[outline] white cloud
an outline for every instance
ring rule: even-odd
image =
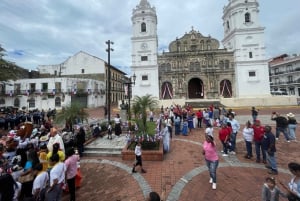
[[[139,0],[90,0],[84,2],[80,0],[36,0],[0,0],[0,6],[0,43],[8,52],[6,59],[13,61],[26,68],[34,69],[39,65],[60,63],[81,50],[101,58],[107,60],[106,46],[105,41],[109,39],[114,41],[111,63],[128,73],[131,62],[131,18],[132,10],[138,4]],[[160,49],[167,49],[170,42],[190,31],[192,26],[205,36],[209,35],[221,41],[223,37],[222,16],[224,6],[229,0],[212,0],[206,1],[184,0],[147,0],[156,7],[158,19],[158,32]],[[265,38],[268,56],[274,56],[285,53],[300,53],[299,47],[300,41],[299,37],[300,29],[297,25],[300,18],[299,6],[300,8],[300,0],[286,0],[283,4],[272,1],[260,0],[260,10],[261,24],[267,28]],[[22,55],[18,54],[22,50]]]

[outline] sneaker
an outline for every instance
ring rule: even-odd
[[[237,154],[233,151],[228,152],[233,155]]]
[[[224,153],[223,149],[222,151],[221,149],[221,153]]]
[[[276,138],[276,140],[279,140],[279,138]]]
[[[211,178],[210,177],[209,183],[213,183],[213,179]]]
[[[288,144],[290,141],[291,140],[287,140]]]
[[[215,190],[216,190],[217,186],[216,183],[213,183],[212,185],[212,189]]]
[[[222,156],[228,156],[228,154],[222,154]]]

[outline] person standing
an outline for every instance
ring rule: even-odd
[[[293,175],[293,176],[288,185],[286,185],[281,182],[280,183],[287,192],[287,196],[289,201],[299,201],[300,199],[300,165],[299,163],[291,162],[288,165],[288,167],[290,171]]]
[[[276,121],[276,140],[280,139],[279,138],[279,136],[281,132],[283,133],[285,137],[287,142],[291,142],[290,141],[287,131],[288,122],[286,118],[278,113],[274,112],[273,111],[271,118],[271,120]]]
[[[260,120],[256,120],[254,125],[252,126],[254,133],[254,135],[253,140],[255,144],[256,158],[256,162],[259,163],[261,162],[261,153],[262,155],[263,163],[266,163],[266,154],[262,146],[262,141],[264,136],[265,130],[265,129],[261,124]]]
[[[197,119],[198,120],[197,123],[198,128],[202,128],[202,125],[203,113],[200,108],[196,113]]]
[[[175,135],[179,135],[180,134],[181,126],[181,120],[178,114],[175,114],[174,125],[175,123]]]
[[[79,131],[76,136],[76,139],[78,152],[81,158],[83,156],[84,148],[84,144],[86,140],[85,141],[86,135],[84,128],[81,126],[79,129]]]
[[[228,116],[227,123],[228,121],[231,125],[232,131],[230,138],[231,143],[230,150],[230,154],[236,154],[236,137],[238,132],[240,128],[240,126],[239,122],[235,119],[234,120],[234,115],[233,113],[229,113]]]
[[[62,192],[62,187],[65,181],[65,172],[66,168],[63,162],[59,162],[59,158],[58,154],[53,154],[50,159],[50,163],[53,167],[50,172],[50,186],[46,193],[46,200],[53,201],[59,201],[61,200]]]
[[[213,136],[209,135],[206,135],[206,139],[204,143],[203,144],[203,150],[202,152],[205,158],[206,164],[209,172],[210,178],[209,183],[212,183],[212,188],[214,191],[217,187],[216,181],[217,182],[216,172],[219,162],[219,160],[217,152],[216,144],[215,144]]]
[[[45,191],[47,184],[49,180],[49,176],[47,172],[43,170],[43,165],[40,163],[34,167],[34,174],[37,175],[34,180],[33,184],[32,193],[34,200],[45,200]]]
[[[47,145],[48,151],[50,152],[54,151],[52,150],[53,148],[53,144],[58,143],[59,143],[59,146],[62,151],[65,152],[65,149],[63,141],[61,136],[57,134],[59,133],[58,132],[56,128],[51,128],[50,131],[50,138]]]
[[[219,138],[223,146],[223,155],[221,156],[228,156],[228,142],[230,138],[230,133],[231,133],[229,129],[228,129],[226,124],[224,123],[222,124],[221,125],[221,129],[219,131]]]
[[[74,201],[76,200],[75,193],[76,188],[75,187],[75,179],[77,172],[77,163],[79,160],[79,156],[75,154],[74,148],[69,148],[68,150],[67,148],[66,154],[67,158],[64,163],[66,168],[66,177],[69,191],[70,195],[70,201]]]
[[[116,136],[120,136],[122,132],[121,125],[121,119],[119,114],[116,114],[116,117],[114,118],[115,124],[115,134]]]
[[[288,133],[291,140],[296,140],[296,136],[295,133],[297,125],[297,120],[296,122],[295,115],[293,113],[289,113],[287,114],[288,126]]]
[[[161,134],[163,138],[163,149],[164,153],[168,153],[170,149],[170,134],[168,126],[164,123],[163,126],[163,130],[162,128]]]
[[[150,122],[153,122],[154,118],[154,115],[152,110],[150,110],[149,116]]]
[[[258,110],[254,107],[253,106],[251,110],[251,114],[253,121],[254,124],[256,120],[258,115]]]
[[[251,125],[250,121],[247,121],[245,126],[243,130],[243,136],[245,141],[247,153],[245,156],[245,158],[250,159],[253,157],[252,150],[252,144],[254,133],[254,131]]]
[[[147,172],[143,169],[142,162],[142,155],[141,142],[139,141],[136,146],[135,149],[136,162],[135,163],[132,170],[132,173],[136,173],[135,167],[138,166],[140,166],[141,170],[141,173],[145,173]]]
[[[271,131],[271,126],[267,126],[269,125],[265,126],[265,133],[262,141],[263,147],[266,153],[267,159],[267,163],[266,168],[271,169],[267,172],[270,174],[276,175],[278,174],[276,158],[275,152],[276,154],[276,148],[275,144],[276,142],[274,134]]]

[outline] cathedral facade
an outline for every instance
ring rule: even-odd
[[[203,36],[200,32],[196,31],[192,28],[190,32],[185,34],[180,38],[178,38],[169,44],[169,52],[164,52],[158,56],[160,95],[160,99],[182,99],[215,99],[221,96],[227,98],[232,97],[235,92],[233,89],[235,88],[235,74],[233,60],[233,53],[229,52],[225,49],[220,49],[219,41],[209,36]]]
[[[268,74],[268,65],[265,56],[264,33],[264,29],[259,22],[259,5],[257,0],[229,0],[223,11],[223,16],[224,38],[222,41],[224,48],[220,48],[220,42],[210,36],[203,36],[200,32],[193,29],[179,38],[170,42],[168,51],[158,54],[157,18],[155,8],[151,6],[147,0],[141,0],[133,11],[132,18],[133,35],[131,40],[132,42],[132,64],[131,68],[132,74],[136,74],[137,78],[136,85],[133,89],[133,95],[141,96],[148,93],[162,100],[171,99],[207,99],[234,98],[261,97],[270,96],[270,90]]]

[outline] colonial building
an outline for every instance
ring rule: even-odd
[[[77,78],[81,78],[104,81],[108,87],[108,83],[107,77],[108,73],[108,64],[103,60],[97,57],[81,51],[70,57],[65,61],[59,64],[53,65],[39,65],[38,68],[41,77],[62,77]],[[124,99],[123,80],[125,73],[113,66],[109,69],[111,70],[111,100],[112,104],[117,104],[120,100]],[[106,92],[107,94],[107,87]]]
[[[231,97],[235,94],[235,75],[233,59],[233,53],[229,52],[225,49],[220,49],[219,41],[209,36],[204,36],[199,32],[193,29],[180,38],[178,38],[170,43],[168,52],[164,52],[158,57],[159,69],[160,99],[170,99],[174,98],[178,99],[182,98],[187,99],[215,99],[221,96],[226,98]]]
[[[234,58],[235,78],[236,82],[235,89],[236,93],[234,96],[238,98],[251,97],[262,97],[270,95],[270,88],[268,76],[268,65],[265,54],[264,33],[265,28],[261,26],[259,19],[259,4],[257,0],[229,0],[228,5],[224,7],[223,14],[224,40],[222,41],[225,48],[229,51],[234,51]]]
[[[7,84],[5,89],[0,92],[0,106],[13,106],[20,109],[25,108],[29,110],[32,110],[37,108],[40,109],[48,110],[49,108],[54,109],[61,109],[62,107],[70,105],[71,103],[78,102],[85,107],[94,107],[103,106],[105,103],[105,83],[101,81],[89,79],[78,78],[56,77],[51,78],[25,79],[20,79],[15,81],[11,81]]]
[[[159,97],[158,74],[158,70],[157,55],[158,47],[157,24],[157,19],[156,12],[155,8],[151,6],[147,0],[141,0],[140,2],[133,11],[131,21],[132,19],[132,24],[133,34],[131,39],[132,45],[132,61],[131,72],[136,75],[136,81],[133,87],[132,91],[132,95],[136,95],[141,96],[148,94],[150,94],[157,98]]]
[[[300,95],[300,55],[295,54],[295,55],[290,56],[286,54],[284,54],[279,56],[272,59],[269,63],[270,80],[271,88],[271,94],[276,95],[296,95],[298,98]]]
[[[63,62],[55,65],[41,65],[37,67],[39,74],[29,77],[30,79],[20,79],[15,81],[11,81],[4,84],[0,85],[0,106],[14,106],[20,109],[24,107],[28,109],[45,109],[54,108],[59,109],[74,102],[79,102],[85,107],[94,107],[105,106],[107,102],[107,82],[108,66],[106,62],[99,58],[84,52],[80,51]],[[124,94],[123,85],[125,73],[116,68],[111,66],[110,71],[111,69],[111,103],[115,104],[124,99]]]

